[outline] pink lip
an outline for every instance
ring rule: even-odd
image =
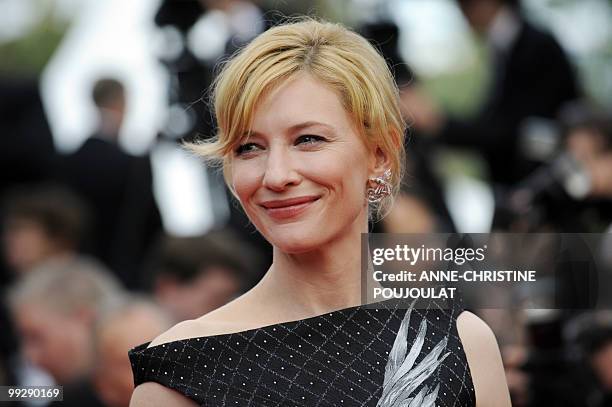
[[[301,197],[279,200],[274,200],[262,202],[261,205],[271,217],[278,219],[288,219],[297,216],[302,213],[313,203],[319,199],[319,196],[305,196]]]

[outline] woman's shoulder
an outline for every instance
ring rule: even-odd
[[[470,365],[473,371],[474,366],[486,363],[489,364],[496,362],[497,357],[500,353],[495,335],[487,323],[477,315],[467,310],[463,310],[458,316],[456,320],[456,327]]]
[[[183,321],[178,323],[152,340],[148,345],[148,348],[188,339],[215,335],[221,333],[225,333],[223,328],[227,329],[230,324],[219,321],[198,318],[200,319],[189,320]]]
[[[458,330],[463,342],[464,337],[471,341],[475,341],[482,345],[491,345],[493,342],[497,346],[495,335],[487,323],[475,314],[467,310],[462,310],[456,320]]]
[[[463,310],[456,319],[457,331],[461,340],[467,361],[470,369],[475,391],[477,406],[510,406],[510,399],[504,369],[498,344],[493,332],[486,322],[470,311]]]
[[[203,361],[207,354],[206,348],[201,345],[209,342],[205,339],[214,340],[217,336],[241,330],[239,320],[233,319],[230,314],[237,311],[233,305],[223,309],[219,309],[196,319],[183,321],[178,323],[149,342],[140,345],[130,350],[129,355],[131,363],[136,387],[131,400],[130,407],[149,406],[195,406],[199,401],[198,392],[192,389],[203,384],[194,385],[193,371],[198,371],[201,367],[196,364],[195,360]]]
[[[405,343],[421,370],[439,355],[439,375],[430,375],[429,381],[441,380],[441,397],[469,402],[474,400],[468,369],[454,321],[459,316],[458,308],[447,309],[437,308],[420,309],[402,308],[393,302],[385,302],[372,307],[359,306],[346,308],[303,319],[244,330],[233,323],[229,326],[223,324],[232,308],[179,324],[155,339],[147,349],[145,344],[130,353],[136,384],[141,384],[133,397],[144,402],[133,406],[146,405],[147,398],[179,396],[173,393],[161,394],[176,391],[200,404],[206,404],[215,398],[238,403],[245,400],[277,400],[279,404],[295,397],[295,401],[310,397],[315,401],[320,391],[326,394],[325,401],[341,398],[358,383],[364,393],[355,397],[370,397],[380,389],[389,355],[396,343]],[[289,396],[284,389],[291,387],[291,383],[297,383],[306,390],[313,386],[318,390]],[[351,360],[351,374],[344,374],[348,360]],[[400,331],[407,334],[403,342],[397,340]],[[328,388],[329,378],[335,378],[333,390]],[[227,331],[234,329],[240,330],[234,334]],[[247,311],[241,319],[249,317]],[[442,356],[444,347],[448,351]],[[223,334],[215,335],[221,329]]]
[[[190,407],[197,406],[196,402],[176,391],[161,384],[154,382],[146,382],[139,385],[135,388],[130,401],[130,407],[154,407],[159,406]]]
[[[248,305],[244,298],[238,298],[233,301],[198,318],[190,320],[186,320],[178,323],[152,340],[148,346],[149,348],[160,345],[187,339],[198,338],[234,333],[253,328],[253,320],[245,320],[245,315],[252,315],[249,311]]]

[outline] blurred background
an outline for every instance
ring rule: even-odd
[[[410,125],[406,140],[408,172],[393,212],[371,229],[378,232],[610,232],[612,223],[612,1],[608,0],[142,0],[0,0],[0,217],[2,248],[0,260],[0,385],[62,384],[65,392],[63,405],[128,406],[133,385],[127,350],[156,336],[178,321],[197,317],[235,298],[258,281],[270,263],[271,251],[228,193],[218,168],[209,168],[180,148],[179,142],[212,136],[215,125],[210,109],[209,86],[222,60],[287,15],[308,14],[343,23],[363,34],[385,55],[400,87],[403,111]],[[612,406],[612,314],[603,311],[562,313],[551,310],[478,311],[497,332],[514,406]],[[601,251],[610,260],[612,238]]]

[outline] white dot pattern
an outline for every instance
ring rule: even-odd
[[[378,304],[377,309],[361,306],[349,308],[297,321],[283,323],[236,333],[185,339],[149,348],[147,342],[129,351],[135,385],[151,380],[178,391],[203,406],[375,406],[380,398],[387,359],[405,312],[395,301],[386,301]],[[441,385],[435,405],[445,407],[475,406],[475,398],[472,380],[461,342],[456,329],[456,318],[463,310],[459,303],[442,307],[432,300],[426,307],[413,310],[408,333],[408,346],[415,340],[422,319],[427,319],[427,334],[416,364],[444,337],[449,338],[445,351],[450,353],[431,376],[418,387]]]

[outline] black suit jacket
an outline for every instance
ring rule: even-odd
[[[521,19],[521,28],[516,40],[503,60],[497,61],[489,97],[479,113],[471,120],[448,120],[441,133],[441,140],[452,145],[471,147],[478,149],[489,164],[492,181],[506,185],[513,184],[526,176],[534,169],[534,165],[520,156],[518,149],[518,139],[519,127],[525,118],[532,116],[555,119],[559,111],[566,103],[578,98],[579,94],[576,78],[572,67],[566,55],[556,40],[549,34],[538,29]]]
[[[93,235],[91,251],[117,273],[128,287],[134,287],[139,281],[138,270],[141,265],[141,258],[161,227],[161,221],[158,209],[153,196],[151,167],[148,156],[137,157],[124,152],[116,144],[93,135],[77,151],[62,158],[60,166],[62,178],[86,201],[93,213]]]

